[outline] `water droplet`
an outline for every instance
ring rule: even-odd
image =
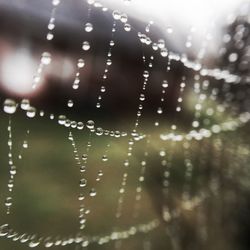
[[[139,101],[144,101],[145,99],[145,95],[143,94],[141,94],[139,99],[141,100]]]
[[[86,167],[84,166],[80,166],[80,172],[82,173],[86,171]]]
[[[101,86],[100,92],[101,91],[103,94],[106,90],[105,86]]]
[[[85,199],[84,194],[79,194],[78,199],[80,201],[84,200]]]
[[[177,126],[173,124],[171,127],[172,130],[176,130],[177,128]]]
[[[128,167],[129,165],[129,160],[125,160],[124,162],[124,166]]]
[[[53,30],[55,28],[55,24],[54,23],[50,23],[49,22],[48,27],[49,30]]]
[[[158,114],[162,114],[163,112],[162,108],[160,106],[157,111]]]
[[[93,29],[93,25],[90,23],[86,23],[85,26],[85,31],[87,32],[91,32]]]
[[[168,55],[168,50],[166,48],[162,48],[160,53],[161,53],[162,58],[163,57],[167,57]]]
[[[126,23],[128,20],[128,18],[126,14],[124,12],[121,16],[120,20],[122,21],[120,22]]]
[[[8,207],[12,206],[12,197],[7,197],[5,201],[5,206]]]
[[[121,18],[121,14],[120,11],[116,10],[114,10],[112,14],[114,19],[117,20],[119,20]]]
[[[12,189],[14,186],[14,180],[12,179],[11,178],[8,182],[8,186],[9,190],[13,190]]]
[[[30,106],[27,111],[26,113],[27,117],[31,118],[35,117],[36,113],[36,108],[35,108],[31,106]]]
[[[115,131],[114,136],[117,138],[121,137],[121,135],[120,131]]]
[[[78,122],[77,125],[77,129],[82,130],[84,128],[84,124],[82,122]]]
[[[36,87],[36,83],[37,84],[40,82],[41,78],[39,75],[37,75],[33,77],[34,82],[32,88],[35,88]]]
[[[153,43],[152,46],[153,50],[156,50],[154,51],[158,50],[158,46],[157,43]]]
[[[65,125],[66,120],[66,116],[64,115],[60,115],[58,118],[58,123],[61,125]]]
[[[10,229],[8,224],[3,224],[5,225],[1,225],[0,230],[0,237],[1,237],[5,236],[9,233]]]
[[[94,128],[94,123],[95,125],[94,121],[90,120],[89,121],[88,120],[86,124],[87,128],[92,129]]]
[[[38,246],[41,242],[42,241],[35,236],[33,236],[31,240],[30,238],[29,246],[30,248],[34,248]]]
[[[26,243],[28,240],[29,242],[30,236],[26,234],[24,234],[20,236],[20,242],[22,243]]]
[[[128,32],[131,31],[131,25],[126,23],[124,26],[124,30]]]
[[[87,183],[86,179],[81,179],[80,181],[80,185],[79,183],[80,187],[84,187],[88,184]]]
[[[100,136],[103,135],[103,129],[99,127],[99,128],[96,129],[96,135]]]
[[[4,101],[3,108],[4,112],[9,113],[7,114],[12,114],[16,112],[17,105],[15,101],[11,99],[7,99]]]
[[[83,241],[81,246],[83,247],[87,247],[89,245],[89,241],[87,240],[85,240]]]
[[[12,165],[10,168],[10,173],[11,175],[15,175],[17,171],[16,168],[16,166]]]
[[[53,246],[54,244],[53,239],[52,241],[51,237],[49,237],[44,240],[44,244],[45,248],[49,248]]]
[[[238,54],[236,53],[231,53],[228,58],[229,62],[236,62],[238,58]]]
[[[77,89],[79,88],[79,83],[75,82],[74,82],[72,86],[72,88],[76,90]]]
[[[166,156],[166,154],[165,150],[161,150],[159,153],[160,156],[162,157]]]
[[[92,188],[89,193],[90,196],[92,197],[96,196],[97,193],[95,189],[93,188]]]
[[[85,63],[83,59],[79,59],[77,64],[78,68],[83,68],[85,65]]]
[[[107,155],[103,155],[102,158],[103,163],[104,162],[108,161],[108,159]]]
[[[71,122],[68,118],[65,122],[65,127],[70,127]]]
[[[199,127],[199,122],[197,121],[193,121],[192,124],[193,127],[195,128]]]
[[[23,143],[23,148],[27,149],[28,147],[28,142],[25,140]]]
[[[140,38],[141,43],[146,43],[146,35],[142,34],[141,33]]]
[[[80,221],[80,224],[85,224],[86,223],[86,219],[85,218],[81,218],[83,219],[80,219],[79,223]]]
[[[30,101],[27,99],[23,99],[21,102],[21,109],[25,110],[29,110],[28,109],[30,106]]]
[[[169,32],[169,34],[173,33],[173,28],[169,26],[168,26],[166,30],[168,34]]]
[[[72,129],[73,128],[76,128],[77,126],[77,122],[75,121],[71,121],[70,125]]]
[[[145,27],[145,30],[148,34],[150,31],[150,24],[149,24]]]
[[[163,88],[167,88],[168,87],[168,83],[167,80],[163,80],[162,85]]]
[[[84,41],[82,44],[82,49],[86,51],[88,51],[90,49],[90,45],[88,41]]]
[[[51,63],[51,54],[48,52],[44,52],[42,55],[41,62],[45,65],[47,65]]]
[[[115,43],[112,39],[110,42],[110,46],[114,46],[115,44]]]
[[[143,74],[144,79],[145,78],[148,78],[149,76],[149,72],[145,70]]]
[[[83,154],[82,157],[82,158],[84,161],[87,160],[88,156],[87,154]]]
[[[47,40],[51,41],[54,37],[53,33],[49,32],[46,37]]]
[[[163,39],[159,39],[158,42],[158,47],[161,49],[165,48],[165,41]]]
[[[103,171],[101,170],[98,171],[98,175],[99,177],[103,176]]]
[[[72,106],[73,108],[74,102],[72,100],[68,100],[67,106],[71,108]]]
[[[56,6],[60,3],[60,0],[53,0],[52,3],[55,7]]]
[[[108,59],[107,61],[107,65],[110,66],[112,63],[111,59]]]
[[[185,88],[186,85],[183,81],[180,85],[181,88]]]
[[[146,45],[150,45],[152,42],[150,38],[148,37],[147,36],[145,41]]]
[[[180,97],[176,100],[181,103],[183,101],[182,97]]]

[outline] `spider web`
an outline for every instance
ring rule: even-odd
[[[5,127],[1,147],[3,151],[1,161],[4,168],[2,189],[5,196],[1,220],[0,237],[34,248],[42,246],[47,248],[72,245],[77,249],[106,245],[114,249],[133,249],[133,245],[126,245],[130,238],[137,239],[137,249],[184,249],[185,235],[196,240],[197,245],[188,244],[199,249],[221,233],[222,228],[213,229],[213,225],[219,226],[218,219],[209,213],[224,214],[226,205],[237,203],[234,187],[249,188],[248,180],[249,144],[245,138],[250,117],[249,108],[249,52],[249,16],[241,15],[231,23],[232,30],[224,33],[222,46],[219,50],[218,68],[207,67],[204,63],[210,40],[209,30],[205,32],[203,42],[195,59],[190,56],[188,49],[193,46],[191,29],[184,44],[188,52],[181,54],[168,48],[168,41],[152,21],[146,24],[140,24],[119,10],[110,10],[98,1],[90,0],[75,6],[84,12],[81,23],[81,42],[74,42],[78,47],[74,55],[74,73],[71,81],[57,99],[47,104],[40,100],[8,96],[4,98],[1,127]],[[44,41],[47,49],[41,52],[40,60],[31,85],[32,91],[39,91],[42,87],[50,68],[57,56],[53,50],[53,43],[62,31],[57,19],[67,1],[53,0],[51,4],[51,12]],[[166,27],[167,34],[171,35],[175,29],[171,27]],[[133,48],[127,52],[124,43],[129,43]],[[189,230],[187,217],[191,220],[193,229]],[[85,99],[82,105],[81,98]]]

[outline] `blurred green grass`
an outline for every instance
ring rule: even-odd
[[[240,131],[220,134],[199,142],[191,141],[191,156],[194,167],[192,179],[190,183],[192,200],[194,200],[202,194],[208,195],[204,202],[191,210],[186,210],[181,200],[185,178],[185,170],[182,143],[170,143],[162,142],[159,138],[159,133],[155,130],[148,150],[149,154],[139,217],[135,220],[132,215],[135,203],[136,188],[140,171],[140,163],[144,158],[145,140],[136,143],[131,160],[131,166],[127,170],[129,175],[124,200],[123,215],[118,221],[115,216],[124,167],[123,163],[126,158],[128,144],[128,138],[115,138],[93,135],[85,177],[89,183],[85,193],[87,198],[84,203],[91,211],[87,218],[86,228],[83,233],[94,235],[109,233],[116,229],[121,230],[140,223],[145,223],[155,218],[161,218],[162,206],[166,204],[171,208],[173,213],[180,212],[179,219],[173,219],[167,226],[162,222],[160,228],[150,234],[149,238],[145,235],[138,235],[125,243],[126,249],[140,249],[145,240],[152,239],[152,244],[156,245],[158,249],[163,249],[167,246],[172,247],[171,242],[177,237],[182,243],[184,232],[199,236],[199,222],[196,217],[200,214],[207,219],[207,231],[213,240],[208,242],[207,248],[195,242],[200,240],[190,241],[194,249],[209,249],[220,246],[219,250],[230,249],[225,239],[230,235],[229,229],[223,231],[222,217],[237,228],[237,216],[231,216],[236,204],[241,204],[248,189],[249,173],[247,166],[249,162],[248,128],[247,126]],[[78,232],[79,188],[79,168],[76,164],[71,143],[68,139],[69,129],[58,125],[56,120],[52,121],[48,117],[42,118],[28,119],[19,113],[12,117],[14,163],[17,167],[17,172],[13,194],[14,201],[11,215],[5,215],[4,201],[7,194],[8,170],[7,158],[8,150],[7,144],[8,136],[7,132],[8,116],[3,114],[0,123],[1,138],[0,151],[1,172],[0,176],[1,224],[8,222],[17,232],[36,233],[41,236],[63,236],[74,235]],[[161,164],[163,158],[159,156],[159,150],[165,150],[168,155],[172,155],[172,164],[170,180],[170,197],[166,200],[162,195],[162,184],[164,168]],[[85,152],[89,134],[85,131],[72,130],[80,156]],[[9,250],[16,249],[27,249],[27,246],[0,238],[1,249]],[[23,150],[23,160],[17,160],[27,128],[31,131],[28,140],[28,149]],[[219,188],[214,194],[211,188],[211,179],[214,175],[219,181]],[[110,243],[104,246],[92,245],[88,249],[112,249],[114,243]],[[165,227],[174,233],[176,225],[182,228],[174,235],[166,236]],[[238,196],[229,201],[225,201],[225,195],[237,192]],[[95,179],[100,168],[104,173],[102,180],[97,183]],[[107,144],[110,144],[107,162],[102,163],[102,155],[106,154]],[[88,193],[92,186],[96,188],[97,197],[89,197]],[[74,244],[63,249],[75,249]],[[223,148],[216,146],[220,142]],[[213,227],[218,227],[215,234]],[[231,206],[225,210],[227,203]],[[42,245],[39,249],[44,249]]]

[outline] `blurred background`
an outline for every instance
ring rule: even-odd
[[[0,0],[0,97],[2,108],[7,98],[16,101],[17,109],[13,115],[1,108],[0,131],[0,224],[9,224],[13,230],[5,234],[0,229],[0,248],[5,250],[28,249],[31,242],[36,242],[38,250],[47,248],[46,243],[62,239],[60,243],[50,245],[54,249],[128,249],[219,250],[249,249],[250,214],[249,149],[250,76],[250,30],[249,1],[174,1],[110,0],[102,1]],[[79,242],[71,243],[70,238],[87,236],[94,241],[100,237],[152,222],[148,233],[132,233],[128,239],[112,240],[106,244]],[[10,156],[17,168],[12,195],[11,213],[6,215],[6,199],[9,195],[10,171]],[[109,135],[90,135],[88,128],[75,129],[77,121],[85,124],[92,119],[96,126],[108,131]],[[44,52],[49,53],[51,62],[42,68],[37,88],[32,88]],[[84,175],[88,185],[83,190],[78,184],[83,175],[79,170],[87,152],[88,158]],[[180,140],[172,134],[183,136],[206,128],[206,136]],[[24,99],[36,108],[35,117],[27,115],[21,104]],[[128,21],[116,20],[116,31],[112,32],[115,17],[114,9],[127,14]],[[139,141],[131,135],[138,117],[140,121],[137,132],[147,136]],[[144,101],[139,98],[142,92],[145,70],[149,72]],[[128,143],[134,144],[128,167],[124,163],[128,157]],[[57,119],[62,114],[69,119],[60,126]],[[122,214],[117,218],[116,213],[122,196]],[[79,231],[79,219],[86,219],[85,228]],[[12,157],[10,155],[10,134],[8,129],[11,120]],[[93,31],[89,32],[84,28],[86,23],[93,24]],[[84,202],[84,217],[79,217],[79,208]],[[128,136],[114,136],[115,131],[124,131]],[[78,89],[71,88],[76,79],[80,81]],[[143,103],[142,114],[138,116],[138,105]],[[96,107],[100,93],[102,97],[100,109]],[[86,40],[90,45],[90,49],[83,49],[83,44]],[[106,73],[108,56],[113,60]],[[84,59],[84,67],[79,67],[79,59]],[[79,196],[83,191],[84,201],[79,200]],[[150,37],[148,45],[142,40]],[[128,176],[124,186],[124,172]],[[207,74],[208,69],[213,69],[211,75]],[[112,56],[107,55],[112,47]],[[181,91],[181,83],[186,83]],[[167,80],[167,87],[162,84]],[[72,131],[73,139],[68,134]],[[121,191],[121,184],[126,188]],[[27,234],[27,242],[23,240]],[[111,39],[115,45],[110,45]]]

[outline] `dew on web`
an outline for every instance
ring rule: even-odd
[[[99,94],[97,99],[96,108],[99,109],[100,109],[102,105],[101,104],[103,97],[103,96],[106,91],[106,83],[108,79],[109,69],[112,64],[112,52],[114,48],[115,44],[114,37],[115,39],[115,34],[117,29],[116,27],[116,23],[119,19],[121,22],[125,22],[125,24],[126,25],[127,20],[127,16],[125,16],[118,11],[116,10],[115,9],[112,13],[113,19],[114,19],[111,32],[111,39],[109,43],[109,47],[107,55],[106,63],[104,71],[102,78],[102,84],[100,88]],[[128,27],[125,29],[125,27],[123,28],[128,31]]]
[[[49,65],[51,62],[51,54],[48,52],[46,51],[42,53],[39,66],[38,67],[36,75],[34,77],[32,88],[35,89],[40,82],[41,81],[41,77],[43,73],[44,69],[44,67]],[[54,32],[55,26],[55,17],[56,11],[60,3],[60,0],[53,0],[52,3],[53,7],[51,12],[50,19],[48,25],[48,33],[46,34],[46,38],[49,42],[50,41],[54,38],[53,30]]]
[[[3,108],[4,112],[8,113],[9,114],[14,114],[16,111],[17,105],[15,101],[11,99],[7,99],[4,101]]]
[[[63,99],[63,107],[50,109],[42,99],[37,101],[32,97],[6,97],[2,102],[3,122],[8,119],[7,130],[3,130],[7,141],[7,158],[8,174],[6,194],[4,200],[6,218],[0,229],[0,236],[34,248],[42,245],[47,248],[75,244],[76,248],[83,249],[94,243],[101,245],[114,241],[113,249],[124,249],[126,240],[136,238],[140,239],[140,249],[149,250],[157,247],[155,234],[159,233],[174,246],[181,245],[181,234],[176,233],[176,228],[182,225],[185,216],[193,216],[194,225],[200,230],[197,234],[203,243],[209,241],[209,228],[206,201],[223,194],[224,182],[232,177],[249,159],[249,145],[238,138],[237,145],[229,145],[230,138],[249,122],[249,82],[248,75],[242,75],[236,71],[238,61],[242,69],[249,62],[249,58],[242,59],[240,53],[221,47],[220,52],[229,64],[228,68],[217,66],[213,68],[205,63],[212,35],[213,24],[205,31],[202,43],[194,50],[196,27],[191,27],[183,41],[185,49],[183,53],[172,51],[168,38],[176,34],[175,26],[165,25],[162,38],[154,35],[157,24],[151,21],[137,27],[129,15],[120,10],[110,10],[100,2],[93,0],[87,0],[87,15],[81,19],[81,40],[78,44],[77,52],[73,58],[73,70],[70,90]],[[48,171],[55,184],[60,175],[53,175],[53,171],[60,173],[65,171],[63,186],[71,185],[75,187],[66,192],[64,198],[70,211],[74,210],[75,231],[70,230],[69,236],[54,236],[61,233],[48,229],[47,235],[29,229],[25,232],[16,232],[12,217],[22,204],[18,196],[25,190],[18,191],[22,184],[35,176],[29,162],[33,155],[47,150],[50,157],[60,159],[61,170],[55,161],[50,162],[44,158],[38,158],[46,165],[42,171],[38,166],[37,172],[45,186],[46,180],[44,172]],[[100,17],[109,18],[111,30],[107,27],[106,46],[101,46],[104,56],[94,63],[96,35],[100,28],[94,17],[97,12]],[[53,68],[52,59],[57,60],[52,48],[50,47],[42,52],[32,87],[34,90],[46,76],[47,69]],[[45,37],[48,44],[57,37],[57,7],[63,8],[66,3],[59,0],[52,0],[50,16]],[[131,83],[124,81],[130,75],[125,70],[116,72],[125,58],[126,53],[140,55],[136,60],[138,74]],[[121,36],[135,36],[140,53],[126,51],[121,58],[117,51],[125,46],[119,38]],[[222,37],[224,47],[233,40],[241,50],[247,46],[239,42],[244,35],[244,26],[237,26],[235,37],[227,34]],[[113,92],[114,84],[109,84],[115,80],[124,93],[135,92],[136,100],[126,99],[118,100],[121,96]],[[132,124],[128,125],[126,114],[120,111],[121,101],[132,106]],[[121,121],[119,125],[112,110],[117,108]],[[99,80],[88,79],[90,72],[95,74]],[[44,143],[45,137],[49,137],[46,148],[40,145]],[[53,78],[48,88],[53,92]],[[196,51],[195,59],[192,59],[191,51]],[[123,0],[124,4],[129,5],[131,0]],[[43,193],[36,185],[33,190]],[[58,191],[54,184],[51,193]],[[17,135],[22,128],[22,138]],[[224,159],[228,166],[221,166]],[[91,72],[94,65],[99,69]],[[90,98],[82,105],[81,100]],[[44,125],[41,133],[37,131]],[[153,187],[153,178],[157,182]],[[231,197],[233,193],[229,193],[227,199]],[[98,226],[99,221],[105,225]],[[93,94],[88,88],[95,90]],[[82,97],[84,90],[87,94]],[[55,231],[59,229],[55,224]]]
[[[93,30],[93,25],[90,23],[86,23],[84,26],[85,31],[88,32],[92,32]]]

